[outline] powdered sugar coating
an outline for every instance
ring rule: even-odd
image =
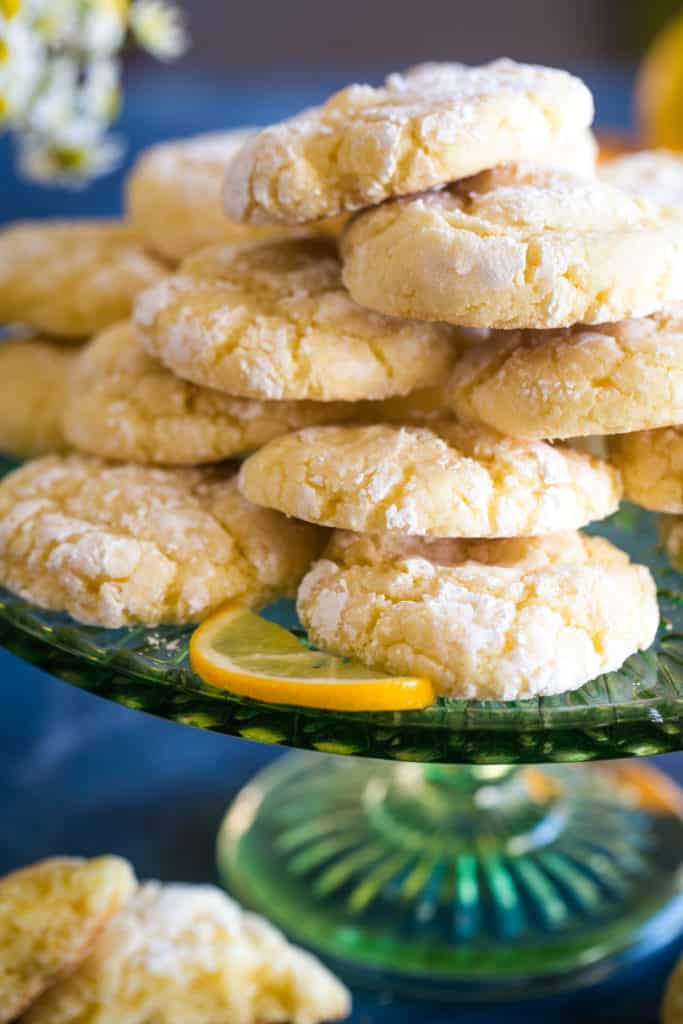
[[[92,456],[48,456],[29,462],[0,482],[0,583],[40,607],[69,612],[78,621],[112,628],[139,623],[148,624],[197,622],[227,599],[236,598],[253,607],[292,592],[319,549],[321,537],[317,529],[252,506],[239,494],[230,470],[163,469],[105,462]]]
[[[146,353],[133,326],[125,322],[103,332],[80,352],[70,373],[62,420],[64,436],[73,448],[108,458],[135,462],[177,465],[198,465],[248,453],[281,434],[310,425],[342,421],[355,415],[353,403],[275,402],[236,398],[180,379]],[[2,437],[2,412],[0,408],[0,441]],[[0,369],[3,352],[0,347]]]
[[[646,197],[662,206],[683,207],[683,156],[679,153],[662,149],[660,150],[647,150],[621,156],[601,164],[598,170],[599,178],[625,191]]]
[[[81,339],[129,315],[135,294],[161,279],[166,271],[163,265],[146,252],[132,229],[124,224],[104,220],[22,221],[0,230],[0,323],[18,322],[66,339]]]
[[[124,910],[112,921],[89,958],[75,974],[45,996],[27,1015],[27,1024],[79,1024],[87,1019],[90,1024],[148,1024],[203,1024],[224,1022],[232,1024],[278,1024],[286,1020],[296,1024],[309,1024],[341,1018],[350,1011],[348,990],[321,964],[309,954],[289,944],[283,935],[262,918],[244,911],[224,893],[213,886],[149,883],[143,884]]]
[[[452,408],[460,418],[488,425],[511,436],[527,438],[560,438],[621,433],[683,423],[683,303],[676,303],[648,317],[589,327],[581,325],[562,331],[490,332],[488,342],[461,354],[447,390]]]
[[[209,248],[188,259],[177,274],[139,296],[134,317],[147,351],[180,377],[238,396],[272,400],[337,400],[378,399],[441,383],[454,361],[459,332],[446,326],[413,323],[372,313],[353,302],[341,283],[341,269],[334,245],[320,238],[254,245]]]
[[[301,223],[376,204],[386,199],[439,186],[506,161],[525,159],[571,165],[584,172],[592,171],[595,153],[588,131],[593,115],[592,97],[583,82],[565,72],[501,59],[478,68],[459,64],[425,64],[388,77],[383,86],[352,85],[331,97],[323,106],[310,109],[285,122],[266,129],[247,142],[228,168],[224,195],[226,211],[233,219],[255,224],[278,222]]]
[[[228,165],[244,143],[254,135],[253,129],[238,129],[232,131],[204,134],[163,142],[143,151],[127,179],[125,188],[127,216],[147,248],[171,262],[178,262],[197,250],[212,244],[244,242],[291,235],[291,229],[283,227],[247,227],[229,219],[222,209],[221,191]],[[335,233],[338,227],[332,223],[321,225],[321,230]]]
[[[622,492],[618,474],[606,464],[577,452],[539,442],[519,442],[486,430],[464,427],[453,421],[441,420],[424,427],[390,425],[313,427],[278,438],[250,457],[242,466],[238,482],[242,493],[252,501],[314,523],[346,529],[444,537],[508,537],[549,533],[577,527],[615,512]]]
[[[496,168],[440,191],[387,203],[357,216],[342,237],[343,279],[357,302],[387,314],[475,327],[508,329],[565,327],[578,323],[602,323],[650,314],[669,302],[683,300],[683,215],[592,178],[520,164]]]
[[[431,678],[439,694],[467,699],[515,700],[554,694],[577,688],[603,672],[617,669],[629,655],[652,644],[659,620],[655,584],[647,568],[629,563],[627,556],[602,539],[569,534],[522,540],[427,542],[393,537],[334,539],[324,558],[313,566],[300,585],[297,603],[298,613],[315,645],[336,654],[354,657],[375,668],[399,674],[415,674]]]

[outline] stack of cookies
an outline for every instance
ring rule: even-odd
[[[136,251],[114,260],[103,239],[110,225],[22,225],[0,235],[0,319],[87,342],[77,351],[43,338],[2,347],[0,361],[16,359],[25,381],[7,389],[8,415],[0,414],[0,445],[18,456],[73,449],[34,460],[0,484],[0,582],[32,601],[105,626],[199,621],[229,597],[257,606],[298,589],[299,616],[317,645],[385,671],[428,676],[443,696],[513,699],[556,693],[579,686],[652,642],[659,617],[650,573],[605,541],[577,531],[615,511],[623,492],[620,469],[560,440],[682,424],[676,327],[683,303],[683,214],[595,175],[592,97],[582,82],[565,72],[500,61],[486,66],[426,65],[389,78],[382,87],[352,86],[318,107],[264,131],[231,133],[157,146],[142,157],[128,181],[125,234]],[[238,473],[224,460],[249,456]],[[613,442],[614,460],[635,462]],[[95,232],[103,251],[85,243]]]
[[[231,898],[212,886],[138,882],[130,864],[117,856],[103,856],[92,859],[58,857],[44,860],[0,878],[0,1024],[21,1020],[23,1024],[70,1024],[87,1020],[92,1024],[144,1022],[159,1024],[205,1024],[209,1021],[229,1021],[233,1024],[315,1024],[347,1017],[350,1007],[349,993],[341,983],[311,955],[288,943],[283,935],[262,918],[242,910]]]

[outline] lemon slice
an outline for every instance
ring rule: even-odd
[[[289,631],[237,605],[229,604],[212,615],[195,630],[190,642],[190,661],[195,673],[213,686],[262,701],[332,710],[367,711],[419,709],[433,704],[435,699],[432,683],[426,679],[415,677],[392,677],[371,669],[355,661],[308,649]]]
[[[647,146],[683,149],[683,13],[668,23],[656,37],[645,56],[638,73],[636,89],[636,107],[644,141]]]

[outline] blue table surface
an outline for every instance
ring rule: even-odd
[[[219,821],[232,798],[253,773],[282,753],[274,748],[206,733],[142,715],[75,690],[0,650],[0,684],[3,693],[0,734],[0,873],[54,852],[89,855],[110,851],[129,857],[142,877],[193,881],[214,881],[214,841]],[[331,70],[219,78],[183,71],[166,69],[137,75],[130,85],[121,128],[129,143],[128,164],[138,149],[158,139],[243,124],[267,123],[313,103],[358,74]],[[662,984],[677,951],[673,949],[581,995],[495,1008],[446,1008],[356,993],[353,1024],[407,1024],[419,1015],[427,1024],[512,1022],[572,1024],[611,1020],[621,1024],[655,1022]],[[0,138],[0,223],[19,217],[113,214],[120,210],[121,174],[113,175],[80,192],[35,188],[14,178],[9,140]],[[596,96],[599,124],[620,128],[629,123],[630,77],[624,70],[582,69]],[[683,781],[683,754],[656,758],[658,766]]]

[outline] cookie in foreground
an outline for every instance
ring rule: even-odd
[[[89,956],[106,925],[121,909],[136,889],[136,879],[129,864],[118,857],[106,856],[90,860],[63,857],[44,860],[0,878],[0,1023],[12,1021],[43,993],[76,968]]]
[[[341,983],[314,957],[292,945],[264,919],[244,911],[224,893],[213,887],[148,882],[142,886],[121,913],[113,920],[90,955],[77,972],[44,996],[26,1015],[24,1024],[109,1024],[143,1024],[205,1024],[209,1021],[230,1024],[312,1024],[344,1018],[350,1010],[350,995]]]
[[[387,672],[416,674],[430,679],[439,695],[468,699],[516,700],[557,694],[580,687],[598,675],[618,669],[629,655],[651,646],[659,623],[655,583],[647,567],[631,563],[627,555],[604,539],[570,532],[539,538],[483,541],[435,540],[376,535],[335,534],[326,553],[302,580],[297,599],[298,614],[313,643],[325,650],[350,657]]]

